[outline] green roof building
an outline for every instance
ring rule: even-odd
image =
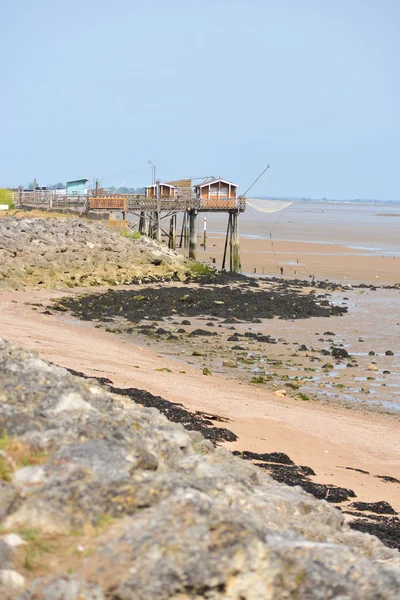
[[[85,195],[85,183],[89,180],[85,179],[80,179],[76,180],[66,182],[67,195],[70,196],[78,196]]]

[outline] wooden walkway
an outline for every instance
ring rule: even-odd
[[[125,195],[117,196],[93,197],[89,199],[90,210],[120,210],[124,212],[146,212],[159,211],[171,213],[176,213],[194,210],[198,212],[225,212],[236,211],[243,212],[246,207],[246,200],[240,198],[236,199],[232,198],[220,199],[198,199],[192,196],[188,197],[179,197],[172,199],[168,197],[163,197],[159,199],[150,199],[143,195]]]
[[[87,196],[59,196],[54,191],[46,190],[19,192],[17,203],[23,208],[61,209],[76,211],[80,213],[99,212],[121,212],[124,220],[129,213],[139,217],[138,230],[142,235],[146,235],[160,241],[162,233],[167,236],[170,248],[175,249],[177,245],[177,214],[182,213],[182,231],[180,237],[180,247],[188,248],[189,258],[196,260],[197,224],[197,216],[199,212],[228,213],[228,224],[222,268],[225,269],[228,248],[230,271],[241,272],[239,245],[239,215],[246,210],[246,200],[242,198],[215,198],[207,199],[197,198],[193,193],[191,188],[180,188],[175,198],[165,197],[157,198],[149,198],[141,194]],[[161,228],[161,220],[170,217],[169,232]],[[206,232],[204,232],[203,244],[206,245]]]
[[[242,198],[199,199],[190,194],[178,194],[177,198],[162,197],[158,200],[149,198],[144,195],[113,195],[96,197],[92,196],[60,196],[49,190],[33,192],[22,192],[18,194],[19,205],[34,208],[70,208],[130,212],[134,213],[159,211],[171,213],[176,213],[194,210],[198,212],[229,212],[233,211],[242,212],[246,209],[246,200]]]

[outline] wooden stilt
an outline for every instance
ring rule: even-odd
[[[143,213],[144,215],[144,224],[143,235],[148,236],[149,236],[149,232],[150,222],[149,216],[145,213]]]
[[[179,247],[182,248],[184,243],[184,233],[186,225],[187,214],[186,210],[183,215],[182,222],[182,227],[181,231]]]
[[[155,237],[156,241],[161,242],[161,234],[160,217],[160,213],[161,212],[157,211],[155,213]]]
[[[196,233],[197,213],[197,209],[192,209],[189,214],[190,228],[189,252],[189,258],[196,261]]]
[[[186,221],[185,232],[184,242],[184,246],[186,249],[189,248],[189,244],[190,230],[189,232],[190,227],[189,222],[190,220],[189,215]]]
[[[240,273],[241,271],[240,251],[239,242],[239,215],[237,211],[235,211],[232,216],[233,223],[232,232],[232,266],[231,270],[236,273]]]
[[[149,214],[148,232],[148,236],[151,238],[155,237],[154,236],[153,231],[154,233],[154,223],[153,216],[153,212],[152,210]]]
[[[231,213],[229,213],[229,215],[227,229],[225,241],[223,257],[221,269],[224,270],[225,270],[226,260],[227,249],[229,233],[230,233],[231,221]]]
[[[234,218],[232,212],[231,214],[231,223],[229,241],[229,260],[230,267],[229,269],[231,273],[233,270],[233,236]]]
[[[171,222],[172,226],[171,231],[171,247],[174,251],[176,248],[176,243],[177,217],[175,213],[172,217]]]
[[[171,216],[169,226],[168,243],[168,248],[171,249],[172,245],[172,218]]]
[[[139,231],[141,235],[147,235],[145,234],[146,224],[146,219],[145,212],[143,211],[140,212],[139,227]]]
[[[155,222],[155,238],[157,242],[161,242],[161,228],[160,217],[161,213],[160,206],[160,182],[161,181],[157,180],[156,185],[156,201]]]
[[[183,242],[183,246],[186,250],[189,246],[189,224],[190,216],[188,212],[185,212],[182,228]]]

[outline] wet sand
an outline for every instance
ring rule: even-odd
[[[370,413],[297,400],[290,397],[278,398],[268,389],[229,379],[223,373],[205,377],[199,367],[166,356],[152,349],[146,349],[102,329],[95,329],[91,323],[79,322],[71,317],[41,314],[42,308],[29,306],[25,302],[46,304],[51,299],[66,295],[76,295],[79,290],[65,292],[47,291],[1,293],[0,331],[3,338],[39,352],[40,356],[63,366],[84,372],[88,376],[109,377],[117,387],[137,387],[175,402],[181,402],[187,409],[216,413],[229,419],[227,427],[239,436],[239,441],[225,444],[231,449],[248,450],[256,452],[285,452],[298,464],[308,465],[316,471],[315,481],[348,487],[354,490],[358,500],[368,502],[387,500],[395,509],[400,510],[399,484],[386,482],[375,476],[400,477],[400,449],[397,419],[389,415]],[[347,470],[346,467],[368,471],[368,474]]]
[[[317,280],[329,279],[337,282],[353,284],[368,283],[379,285],[400,283],[400,256],[383,255],[376,252],[359,249],[352,249],[345,245],[320,243],[319,242],[273,241],[266,239],[257,239],[241,236],[240,242],[242,271],[246,274],[253,274],[271,276],[281,276],[280,268],[283,268],[283,276],[289,278],[310,279],[313,274]],[[224,236],[216,234],[208,234],[206,250],[200,248],[197,253],[197,259],[207,265],[221,267],[224,248]],[[201,236],[197,241],[201,244]]]
[[[345,283],[381,283],[392,284],[400,281],[400,238],[398,234],[400,210],[400,204],[305,202],[298,201],[278,213],[269,214],[257,211],[250,207],[240,216],[240,241],[243,272],[251,274],[256,270],[257,274],[278,275],[282,266],[285,276],[304,278],[314,275],[318,279],[327,279]],[[217,268],[221,267],[227,216],[222,214],[207,214],[207,241],[206,250],[200,248],[203,238],[203,214],[199,214],[198,259],[212,265],[212,258],[216,259]]]

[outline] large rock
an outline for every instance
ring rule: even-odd
[[[164,418],[157,410],[143,408],[122,397],[111,394],[91,381],[77,378],[67,372],[5,342],[0,342],[0,385],[3,392],[0,417],[1,448],[13,471],[5,483],[7,492],[1,520],[2,535],[20,534],[26,543],[7,549],[3,540],[4,572],[0,581],[0,598],[6,581],[15,582],[15,591],[4,592],[4,597],[25,600],[81,599],[158,600],[187,600],[340,599],[378,600],[398,599],[400,586],[399,553],[384,547],[377,538],[351,530],[344,522],[342,514],[324,501],[318,501],[304,491],[279,484],[248,461],[240,460],[224,449],[216,449],[198,433],[188,431]],[[64,410],[57,410],[63,398],[69,398]]]

